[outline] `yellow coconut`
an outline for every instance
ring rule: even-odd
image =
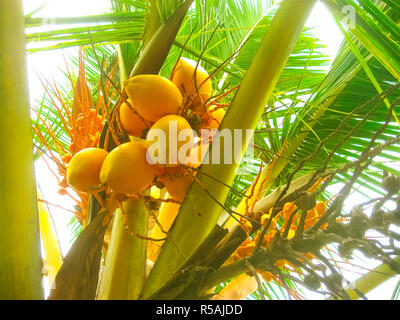
[[[182,166],[166,168],[163,174],[158,177],[158,178],[164,185],[167,191],[172,198],[178,201],[183,202],[188,190],[194,179],[193,174],[189,170]]]
[[[197,146],[192,149],[190,155],[189,161],[186,165],[193,168],[198,168],[202,163],[204,159],[206,156],[208,150],[209,144],[205,144],[200,141]]]
[[[225,115],[225,110],[221,108],[217,109],[216,108],[216,106],[210,106],[208,112],[212,120],[208,127],[210,129],[218,129]],[[216,109],[215,111],[212,110]]]
[[[174,68],[171,79],[174,84],[180,89],[183,95],[188,95],[192,97],[197,97],[199,94],[203,100],[207,100],[211,96],[212,88],[212,83],[210,78],[208,78],[209,76],[205,69],[199,65],[197,67],[197,71],[196,68],[197,62],[193,60],[187,58],[181,57]],[[196,78],[195,75],[195,70],[196,72]]]
[[[91,193],[95,193],[101,190],[99,187],[101,183],[99,176],[103,163],[108,154],[108,152],[103,149],[99,148],[87,148],[80,151],[73,156],[69,162],[67,169],[67,183],[75,189],[82,192]]]
[[[121,104],[119,111],[119,115],[121,124],[123,128],[129,135],[137,137],[141,137],[143,130],[147,128],[147,126],[143,119],[130,108],[125,102]],[[128,98],[128,102],[132,105],[131,101]]]
[[[100,174],[100,181],[114,191],[127,194],[139,193],[151,185],[156,175],[156,167],[149,163],[146,158],[146,148],[144,144],[140,142],[128,142],[119,146],[110,152],[104,161]]]
[[[154,266],[154,262],[148,259],[146,259],[145,272],[145,276],[147,279],[151,271]]]
[[[247,275],[245,272],[231,281],[216,295],[211,300],[240,300],[244,299],[255,290],[257,289],[257,281],[255,277]]]
[[[161,206],[159,215],[158,216],[158,221],[161,225],[164,231],[168,232],[172,224],[176,217],[180,207],[180,205],[172,202],[164,202]],[[151,235],[153,238],[158,239],[165,238],[166,236],[161,230],[157,224]],[[168,199],[171,199],[171,196],[167,196]]]
[[[152,161],[153,164],[162,164],[168,166],[176,166],[180,164],[185,164],[189,158],[191,149],[193,148],[194,142],[194,134],[190,125],[186,119],[177,115],[168,115],[155,122],[147,134],[147,140],[152,143],[149,148],[149,157]]]
[[[147,120],[154,122],[166,115],[177,113],[183,99],[181,93],[174,83],[164,77],[157,75],[139,75],[131,78],[126,82],[125,87],[126,92],[135,107],[135,108],[140,115]]]
[[[175,203],[169,202],[164,202],[161,206],[160,211],[158,217],[158,221],[161,225],[163,230],[166,232],[169,230],[179,211],[180,205]],[[162,241],[148,241],[148,246],[147,251],[149,260],[155,262],[157,259],[161,247],[163,243]],[[162,239],[166,237],[166,235],[161,229],[158,224],[156,224],[150,236],[154,239]],[[172,199],[168,194],[167,199]]]

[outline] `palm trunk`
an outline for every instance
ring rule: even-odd
[[[31,125],[26,73],[24,30],[24,21],[21,0],[0,0],[0,97],[2,113],[0,117],[0,205],[1,209],[0,220],[1,231],[0,250],[0,299],[43,299],[43,292],[41,282],[41,259],[38,216],[33,162]]]

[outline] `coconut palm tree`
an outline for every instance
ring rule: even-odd
[[[137,197],[120,197],[117,205],[108,207],[109,193],[80,194],[77,218],[83,229],[62,263],[45,207],[41,207],[40,227],[47,263],[57,274],[49,299],[160,299],[243,298],[254,291],[254,298],[278,298],[272,283],[299,298],[299,285],[342,299],[357,299],[399,271],[396,242],[400,235],[388,228],[399,223],[399,211],[386,206],[398,199],[399,111],[400,50],[399,7],[395,1],[351,0],[324,1],[346,39],[332,63],[322,52],[323,45],[304,25],[317,0],[249,1],[113,0],[110,12],[103,15],[55,19],[55,30],[36,31],[44,19],[35,12],[25,16],[26,37],[30,53],[76,46],[84,48],[74,63],[80,68],[76,77],[66,71],[69,84],[62,87],[43,81],[47,97],[33,108],[33,137],[36,157],[50,158],[57,162],[60,177],[64,177],[69,157],[78,151],[77,146],[97,146],[109,151],[130,139],[118,121],[121,104],[126,102],[127,79],[144,74],[161,74],[169,79],[180,56],[192,59],[205,68],[212,82],[213,95],[199,105],[213,105],[227,110],[218,129],[255,129],[253,136],[241,137],[240,162],[203,164],[190,172],[195,176],[183,200],[176,202],[146,192]],[[0,253],[0,264],[8,271],[1,274],[1,296],[8,298],[40,298],[40,260],[37,207],[33,175],[28,110],[25,87],[13,85],[3,76],[0,92],[6,107],[0,134],[2,141],[1,175],[3,215],[2,225],[7,226]],[[1,19],[0,48],[8,48],[0,62],[0,72],[20,82],[25,76],[11,72],[23,64],[24,48],[13,43],[15,37],[22,38],[23,20],[19,1],[1,1],[1,12],[13,12],[15,19]],[[356,282],[356,288],[344,288],[339,268],[330,260],[350,258],[356,248],[368,257],[381,260],[383,264]],[[347,212],[343,203],[353,191],[366,195],[371,199]],[[364,236],[372,228],[392,240],[388,246]],[[212,146],[223,152],[226,146],[218,146],[215,137]],[[188,113],[188,120],[193,127],[197,120]],[[169,220],[170,230],[163,230],[165,219]],[[61,186],[66,194],[70,188],[63,181]],[[163,239],[152,236],[157,228]],[[14,20],[21,22],[18,29],[14,27]],[[14,161],[15,153],[22,163]]]

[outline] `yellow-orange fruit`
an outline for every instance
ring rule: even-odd
[[[181,166],[176,167],[166,168],[163,175],[159,176],[158,178],[164,185],[167,191],[172,198],[178,201],[183,202],[189,188],[192,183],[194,178],[192,174],[189,170]]]
[[[154,122],[166,115],[177,113],[180,105],[182,104],[182,96],[180,91],[173,82],[159,75],[140,75],[129,78],[124,87],[129,98],[132,102],[136,110],[141,116],[147,120]]]
[[[145,274],[145,276],[147,279],[151,271],[154,266],[154,262],[148,259],[146,259]]]
[[[223,119],[225,115],[225,110],[221,108],[217,109],[218,110],[212,111],[217,107],[215,106],[210,106],[209,111],[210,117],[212,117],[212,120],[209,126],[207,127],[210,129],[218,129],[218,128],[222,122]]]
[[[157,218],[164,231],[168,232],[179,211],[180,205],[175,203],[169,202],[164,202],[161,206],[159,214]],[[148,246],[147,251],[148,255],[148,259],[155,262],[157,258],[161,247],[164,241],[148,241]],[[156,224],[150,236],[154,239],[162,239],[166,237],[166,235],[160,228],[158,224]],[[168,195],[167,200],[172,198]]]
[[[283,259],[279,259],[281,260],[276,260],[274,264],[275,266],[279,268],[283,268],[287,263],[287,261]]]
[[[197,71],[196,68],[197,62],[193,60],[187,58],[181,57],[178,61],[173,71],[171,80],[181,91],[183,95],[188,95],[192,97],[196,97],[200,94],[203,100],[207,100],[211,96],[212,88],[212,83],[210,78],[208,78],[209,76],[205,69],[199,65],[197,67]],[[196,72],[196,82],[195,79],[195,70]],[[198,90],[196,90],[196,85]]]
[[[319,216],[322,216],[326,211],[326,203],[321,201],[320,201],[316,204],[315,208]]]
[[[99,186],[101,182],[99,178],[99,174],[102,167],[104,161],[108,154],[106,150],[99,148],[87,148],[80,151],[73,156],[69,162],[67,169],[67,183],[74,188],[79,191],[89,193],[95,193],[100,190]]]
[[[168,115],[155,122],[147,134],[147,141],[152,142],[149,148],[149,157],[152,161],[153,164],[163,164],[167,166],[176,166],[180,164],[185,164],[188,160],[190,156],[190,152],[193,147],[194,141],[194,134],[190,125],[186,119],[177,115]],[[181,134],[181,139],[178,138]]]
[[[143,130],[147,128],[146,124],[142,118],[137,114],[125,103],[125,102],[121,104],[119,111],[119,115],[121,124],[123,128],[129,135],[137,137],[141,137]],[[128,98],[128,101],[131,105],[132,106],[131,102]]]
[[[176,217],[180,207],[180,204],[178,204],[171,202],[164,202],[160,208],[160,212],[158,216],[158,220],[162,227],[164,231],[168,232],[172,224]],[[156,225],[152,233],[152,237],[155,238],[165,238],[166,236],[161,230],[158,225]],[[170,195],[167,199],[171,199]]]
[[[257,281],[255,277],[247,275],[245,272],[234,279],[227,285],[216,295],[212,297],[212,300],[240,300],[244,299],[255,290],[257,289]]]
[[[201,140],[198,145],[191,150],[190,155],[189,161],[187,164],[187,166],[194,168],[198,168],[202,163],[207,153],[209,146],[209,144],[203,144],[202,145]]]
[[[122,144],[110,152],[104,161],[100,174],[100,178],[101,182],[113,190],[117,192],[129,194],[139,193],[151,185],[156,175],[156,167],[149,163],[146,158],[146,149],[145,145],[139,142],[128,142],[123,144]]]

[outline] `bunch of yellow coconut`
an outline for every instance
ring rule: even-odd
[[[130,195],[137,195],[154,185],[164,185],[170,197],[182,203],[194,177],[193,172],[188,167],[197,168],[201,163],[209,144],[199,141],[192,143],[185,153],[187,161],[181,162],[181,157],[177,154],[182,146],[189,141],[195,141],[195,136],[202,128],[217,129],[225,113],[223,109],[207,103],[212,93],[212,85],[210,77],[204,69],[194,61],[186,58],[180,58],[174,68],[170,80],[158,75],[141,75],[130,78],[126,81],[124,89],[127,96],[117,109],[119,114],[119,122],[122,130],[130,136],[131,141],[118,146],[110,152],[100,148],[87,148],[74,155],[67,168],[67,183],[77,191],[93,194],[105,189],[112,192]],[[166,155],[161,162],[149,152],[149,148],[156,146],[158,150],[166,150]],[[177,139],[180,132],[185,130],[189,133],[184,142]],[[171,140],[171,121],[176,129],[175,137]],[[180,205],[164,203],[165,207],[175,206],[173,211],[177,211]],[[159,138],[154,132],[164,132],[165,140]]]

